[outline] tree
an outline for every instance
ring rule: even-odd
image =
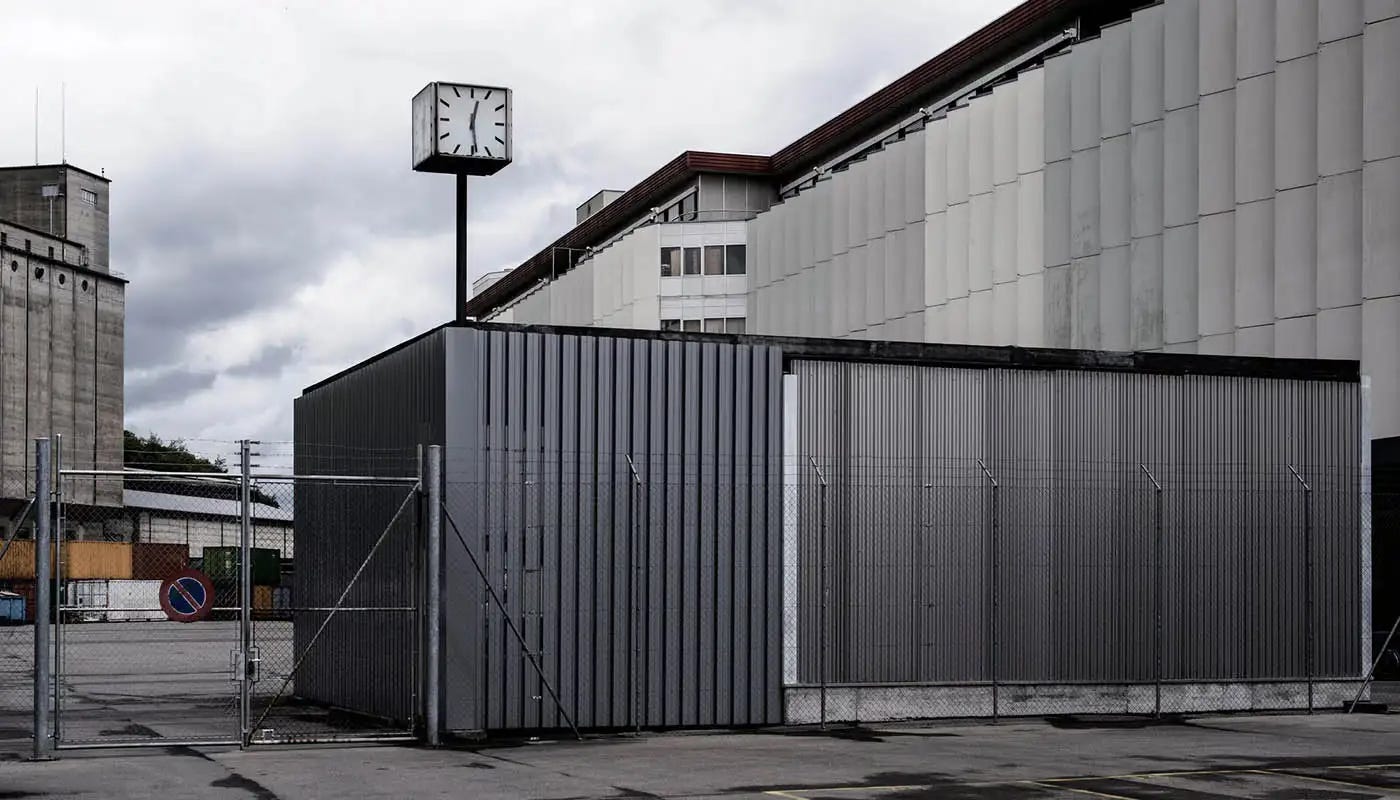
[[[127,468],[160,472],[186,472],[228,474],[227,461],[221,456],[211,460],[191,452],[181,438],[165,441],[154,433],[147,437],[143,437],[124,429],[124,464]],[[195,484],[170,481],[127,479],[127,488],[170,494],[193,495],[222,499],[238,499],[238,490],[234,487],[203,483]],[[278,507],[278,500],[253,487],[250,498],[255,502]]]

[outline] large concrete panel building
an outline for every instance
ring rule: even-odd
[[[1152,4],[1063,0],[1030,0],[769,157],[687,152],[582,220],[574,229],[470,300],[467,313],[483,320],[982,344],[1360,360],[1371,381],[1378,459],[1400,457],[1400,153],[1400,3],[1384,0],[1173,0]]]
[[[125,279],[109,270],[108,179],[66,164],[0,168],[0,527],[4,527],[33,490],[33,438],[63,434],[63,466],[71,468],[121,468],[122,456],[124,325]],[[120,485],[90,481],[66,484],[69,503],[117,508],[122,502]]]

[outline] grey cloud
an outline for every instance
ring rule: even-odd
[[[191,370],[183,367],[176,367],[143,379],[128,377],[125,388],[125,400],[129,412],[147,406],[159,406],[174,403],[213,385],[219,373],[212,371]]]
[[[297,348],[292,345],[278,345],[265,348],[251,359],[245,363],[226,369],[229,374],[240,376],[249,376],[277,374],[285,367],[292,362],[297,352]]]

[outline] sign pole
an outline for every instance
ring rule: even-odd
[[[460,172],[456,176],[456,252],[455,256],[456,276],[456,305],[453,317],[458,321],[464,321],[466,317],[465,310],[469,296],[467,256],[468,175]]]

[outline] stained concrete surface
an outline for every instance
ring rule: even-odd
[[[233,749],[163,749],[69,754],[51,763],[0,760],[0,798],[193,796],[222,798],[437,797],[576,799],[629,797],[841,799],[882,798],[1207,798],[1242,797],[1270,799],[1400,797],[1400,714],[1331,714],[1199,717],[1155,724],[1143,718],[1094,718],[833,729],[792,729],[760,732],[671,734],[477,746],[467,743],[441,750],[394,746]]]

